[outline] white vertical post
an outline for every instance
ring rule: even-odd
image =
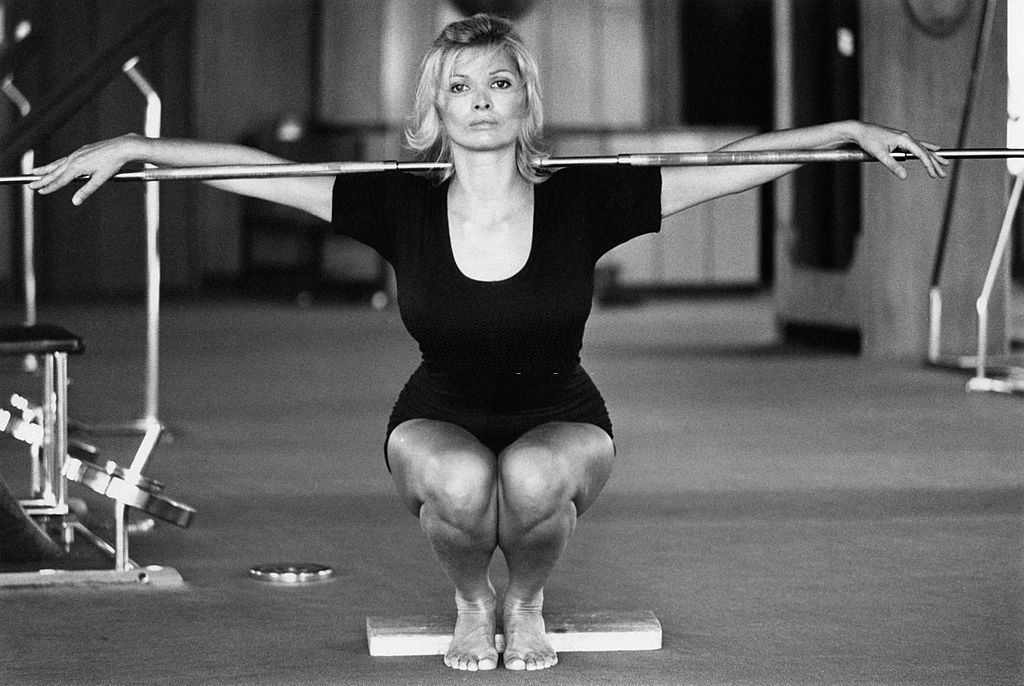
[[[159,321],[160,265],[158,240],[159,224],[159,185],[155,182],[148,182],[145,187],[145,200],[147,267],[147,355],[145,411],[144,420],[147,428],[158,421],[159,346]],[[138,57],[134,57],[125,63],[123,70],[144,96],[146,100],[144,131],[145,137],[156,138],[160,136],[162,104],[158,94],[137,69]]]
[[[22,271],[25,302],[25,313],[24,322],[27,327],[37,324],[37,290],[34,253],[35,249],[35,218],[34,203],[35,193],[24,184],[21,189],[22,205]],[[12,76],[8,73],[0,84],[0,90],[14,105],[23,119],[31,113],[31,104],[25,96],[13,83]],[[20,169],[23,174],[31,174],[35,159],[33,150],[28,150],[21,156]],[[37,368],[35,358],[30,356],[31,362],[25,363],[28,370],[33,372]]]
[[[159,183],[148,181],[145,186],[146,256],[147,292],[147,316],[145,402],[143,424],[144,436],[126,473],[126,478],[130,479],[141,474],[163,431],[163,427],[158,417],[159,381],[160,260],[159,255]],[[122,66],[124,72],[146,99],[144,135],[150,138],[160,138],[162,105],[159,95],[138,69],[139,58],[135,56]],[[115,505],[115,569],[122,571],[130,570],[133,566],[128,554],[128,508],[119,500]]]
[[[1000,270],[1006,263],[1005,257],[1012,231],[1014,217],[1019,204],[1024,183],[1024,169],[1016,175],[992,258],[989,264],[981,294],[976,302],[978,329],[978,345],[976,365],[975,386],[982,384],[987,374],[988,320],[988,305]]]

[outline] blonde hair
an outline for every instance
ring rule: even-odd
[[[451,162],[451,146],[439,114],[439,93],[452,76],[457,58],[468,48],[489,47],[495,50],[505,50],[516,65],[525,84],[527,113],[517,138],[516,155],[518,171],[526,179],[536,184],[545,177],[545,170],[534,165],[533,160],[542,155],[541,133],[543,117],[538,68],[534,58],[510,22],[502,18],[486,14],[477,14],[467,19],[451,23],[443,29],[423,59],[410,124],[405,133],[408,147],[417,152],[424,158],[439,162]],[[450,167],[440,174],[442,180],[449,178],[455,171]]]

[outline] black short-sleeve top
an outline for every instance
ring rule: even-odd
[[[481,374],[550,373],[578,366],[585,325],[592,306],[595,262],[608,250],[639,235],[660,230],[660,169],[592,166],[562,169],[535,186],[532,251],[521,271],[501,281],[478,281],[465,276],[456,265],[450,241],[447,208],[448,183],[401,172],[338,175],[333,189],[333,229],[375,249],[395,270],[398,304],[403,323],[419,345],[425,367],[461,376],[469,383]]]

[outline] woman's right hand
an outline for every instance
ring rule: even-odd
[[[33,174],[40,175],[39,179],[29,183],[28,187],[43,195],[55,192],[79,177],[90,177],[72,198],[72,203],[77,206],[82,204],[87,198],[129,162],[140,159],[140,141],[145,140],[137,134],[127,134],[122,136],[86,145],[66,156],[33,170]]]

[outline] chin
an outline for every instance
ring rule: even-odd
[[[506,150],[514,152],[516,145],[516,140],[509,141],[503,140],[501,141],[468,141],[455,143],[456,146],[468,152],[496,152]]]

